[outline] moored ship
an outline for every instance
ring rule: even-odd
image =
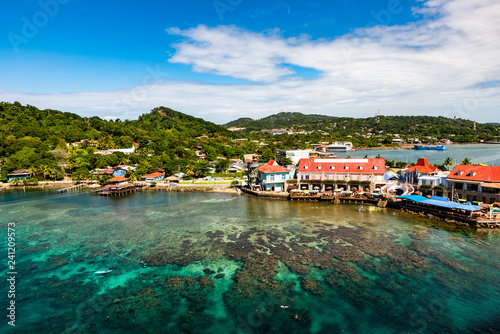
[[[414,148],[416,150],[446,150],[446,147],[444,145],[440,144],[437,146],[427,146],[415,145]]]

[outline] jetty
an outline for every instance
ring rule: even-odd
[[[99,195],[106,195],[104,196],[113,195],[119,195],[117,196],[128,194],[136,191],[137,187],[132,183],[128,182],[123,182],[115,185],[116,184],[110,185],[108,185],[102,188],[98,192]]]
[[[462,204],[451,201],[444,197],[433,196],[430,198],[417,195],[405,195],[394,197],[382,192],[361,192],[341,191],[337,189],[333,192],[305,191],[276,192],[262,191],[258,191],[243,187],[241,192],[258,197],[287,199],[293,201],[306,201],[329,202],[333,204],[356,204],[360,205],[367,204],[383,208],[389,208],[423,216],[429,218],[441,220],[459,225],[465,225],[477,228],[500,228],[500,208],[489,208],[489,214],[484,210],[488,209],[468,203]]]
[[[63,193],[75,191],[80,190],[85,187],[85,184],[81,183],[79,184],[73,185],[73,186],[57,190],[58,193]]]

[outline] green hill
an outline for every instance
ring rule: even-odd
[[[257,130],[290,127],[308,126],[318,124],[325,121],[333,121],[338,119],[337,117],[318,115],[308,115],[296,112],[283,112],[257,120],[254,120],[250,118],[241,118],[223,125],[227,128],[232,127],[245,127],[248,131]]]
[[[168,166],[168,171],[176,171],[178,167],[195,163],[197,157],[194,151],[189,149],[195,145],[202,146],[211,160],[219,156],[230,158],[242,156],[242,150],[227,146],[235,135],[222,126],[164,107],[159,107],[146,114],[141,115],[137,120],[104,120],[98,117],[82,117],[75,114],[48,109],[42,110],[30,105],[23,106],[19,102],[11,103],[0,102],[0,165],[1,171],[0,180],[6,180],[6,174],[17,169],[29,168],[37,171],[39,179],[62,178],[64,171],[57,162],[68,162],[70,172],[77,170],[86,173],[95,168],[104,168],[122,163],[145,164],[140,173],[150,172]],[[139,147],[137,154],[126,157],[120,152],[105,156],[97,156],[92,153],[98,150],[133,147]],[[84,139],[89,140],[77,146],[67,146]]]
[[[321,115],[307,115],[300,113],[290,113],[285,112],[255,120],[248,118],[243,118],[227,123],[224,127],[243,127],[247,129],[243,132],[277,129],[284,128],[288,129],[309,131],[314,130],[327,132],[336,137],[342,137],[366,134],[399,134],[413,136],[430,136],[443,138],[452,135],[453,141],[464,142],[473,142],[479,139],[491,139],[498,135],[498,126],[494,124],[485,124],[477,123],[474,131],[474,122],[470,120],[428,116],[384,116],[364,118],[337,117]]]

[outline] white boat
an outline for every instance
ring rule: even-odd
[[[326,151],[347,151],[351,150],[353,146],[351,142],[335,142],[331,144],[325,146]]]
[[[106,274],[110,272],[112,272],[112,270],[105,270],[103,271],[96,271],[95,274]]]

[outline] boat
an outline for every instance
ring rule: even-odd
[[[414,148],[416,150],[446,150],[446,147],[444,145],[440,144],[437,146],[427,146],[415,145]]]
[[[104,270],[102,271],[96,271],[95,274],[106,274],[110,272],[112,272],[112,270]]]
[[[326,152],[335,151],[347,151],[352,150],[353,147],[352,142],[335,142],[333,143],[325,146],[325,150]]]

